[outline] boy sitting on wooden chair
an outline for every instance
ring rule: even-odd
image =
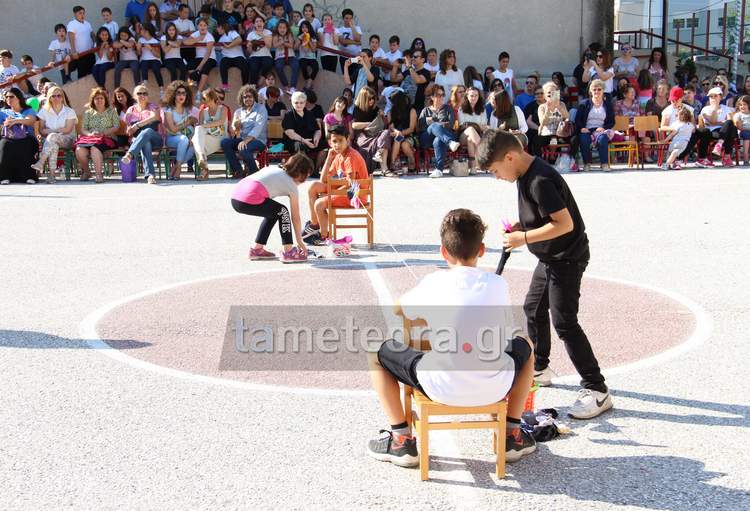
[[[370,372],[373,385],[391,425],[391,431],[382,430],[386,435],[369,441],[366,452],[374,458],[407,467],[418,465],[417,446],[406,421],[398,382],[414,387],[433,401],[452,406],[481,406],[495,403],[507,397],[506,461],[513,462],[535,450],[535,440],[520,429],[520,419],[533,379],[533,346],[527,338],[517,336],[506,343],[506,337],[500,334],[512,326],[503,319],[509,309],[510,303],[507,283],[502,277],[477,268],[478,259],[485,254],[484,237],[486,226],[478,215],[467,209],[455,209],[446,214],[441,226],[441,254],[450,267],[450,271],[440,270],[426,276],[415,288],[403,295],[395,307],[397,314],[412,320],[421,319],[426,321],[432,350],[427,352],[418,351],[395,340],[385,341],[376,353],[370,353]],[[440,348],[445,338],[436,334],[452,331],[457,341]]]
[[[308,244],[323,245],[330,234],[328,230],[328,209],[327,184],[329,176],[336,178],[345,178],[352,180],[367,179],[369,176],[366,163],[360,153],[349,145],[349,132],[342,124],[328,128],[329,151],[321,172],[320,181],[313,183],[308,191],[311,220],[306,223],[303,230],[302,238]],[[345,196],[332,197],[332,206],[344,208],[349,207],[349,198]]]

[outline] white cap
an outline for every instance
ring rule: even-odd
[[[708,96],[715,95],[723,96],[723,92],[721,88],[719,87],[714,87],[710,89],[707,94]]]

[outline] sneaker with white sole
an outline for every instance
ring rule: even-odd
[[[460,143],[457,141],[452,141],[448,144],[450,152],[457,152],[460,147]]]
[[[429,175],[430,178],[439,178],[443,177],[443,171],[439,169],[435,169],[431,171]]]
[[[293,263],[301,263],[307,261],[307,256],[301,251],[297,247],[293,247],[287,251],[282,253],[281,262],[286,264]]]
[[[263,248],[253,248],[249,251],[248,258],[251,260],[270,260],[278,258],[275,254],[268,251]]]
[[[313,237],[315,234],[319,235],[320,231],[320,227],[312,227],[311,221],[307,221],[304,227],[302,235],[302,240],[307,240],[307,238]]]
[[[514,430],[514,434],[506,435],[506,454],[505,456],[506,462],[511,463],[518,461],[524,456],[533,453],[536,449],[536,442],[530,434],[519,428]]]
[[[386,433],[386,435],[368,441],[366,451],[368,455],[380,461],[386,461],[402,467],[414,467],[419,465],[416,440],[413,436],[400,435],[387,430],[380,430],[381,434]]]
[[[552,379],[555,375],[548,365],[547,367],[540,371],[534,371],[534,382],[541,387],[546,387],[551,385]]]
[[[10,180],[6,179],[1,181],[0,180],[0,185],[8,185],[10,184]]]
[[[590,419],[595,417],[612,408],[613,404],[609,391],[604,393],[588,389],[580,389],[576,400],[567,415],[575,419]]]

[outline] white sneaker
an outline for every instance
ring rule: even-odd
[[[373,155],[372,160],[373,161],[377,163],[381,163],[383,160],[383,151],[381,150],[379,151],[378,151]]]
[[[26,184],[30,184],[31,185],[36,184],[36,181],[32,179],[27,179],[26,182]]]
[[[460,147],[460,143],[457,141],[453,141],[448,144],[448,145],[451,152],[457,152]]]
[[[434,169],[434,170],[430,172],[429,177],[432,178],[439,178],[443,177],[443,173],[442,171],[438,169]]]
[[[578,394],[577,398],[568,414],[571,418],[578,419],[590,419],[595,417],[613,407],[613,403],[609,392],[604,393],[587,389],[581,389]]]
[[[0,185],[8,185],[10,184],[10,180],[6,179],[1,181],[0,180]]]
[[[549,366],[542,370],[534,372],[534,382],[541,387],[546,387],[551,385],[551,380],[555,375]]]

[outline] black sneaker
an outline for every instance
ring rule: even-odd
[[[506,462],[511,463],[518,461],[525,455],[533,453],[536,449],[536,442],[528,433],[519,428],[513,431],[517,434],[508,435],[506,438]]]
[[[316,234],[319,238],[320,228],[316,228],[312,227],[311,221],[306,221],[302,234],[302,239],[308,241],[308,242],[313,241],[307,238],[314,237]]]
[[[419,462],[416,444],[416,440],[413,436],[399,435],[387,430],[380,430],[381,434],[386,433],[386,435],[368,441],[367,450],[368,455],[380,461],[387,461],[402,467],[413,467],[418,466]]]

